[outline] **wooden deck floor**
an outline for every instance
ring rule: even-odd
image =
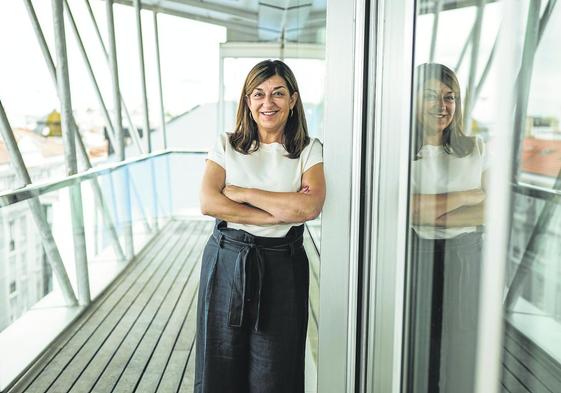
[[[190,393],[193,389],[196,299],[202,250],[212,228],[212,222],[196,220],[180,220],[171,222],[150,242],[126,271],[55,344],[50,347],[47,355],[33,366],[24,378],[10,392],[42,393],[85,392],[107,393],[112,392],[173,392]],[[317,302],[314,298],[317,293],[317,256],[310,258],[312,264],[310,330],[308,352],[307,392],[314,393],[315,366],[317,335]],[[313,247],[308,238],[307,248]]]

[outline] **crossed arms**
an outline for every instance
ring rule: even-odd
[[[322,209],[325,198],[325,182],[323,170],[323,164],[319,163],[307,170],[302,176],[302,189],[298,192],[271,192],[253,188],[244,188],[231,185],[225,186],[225,170],[219,165],[207,159],[200,194],[201,213],[230,222],[243,224],[266,225],[285,223],[299,223],[310,220],[318,216]]]
[[[479,189],[472,190],[429,195],[431,194],[414,194],[412,198],[411,216],[413,225],[422,225],[440,227],[457,227],[476,226],[484,224],[484,208],[485,194],[483,190]]]

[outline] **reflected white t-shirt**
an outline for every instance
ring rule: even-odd
[[[221,166],[226,172],[225,184],[248,188],[255,188],[267,191],[280,192],[296,192],[300,190],[302,175],[314,165],[323,162],[322,145],[318,139],[312,137],[309,144],[303,150],[299,158],[291,159],[282,144],[278,143],[265,144],[261,143],[258,150],[246,155],[235,151],[229,142],[227,133],[220,135],[214,147],[210,150],[207,158]],[[292,226],[300,224],[283,224],[263,226],[233,223],[227,223],[228,228],[240,229],[257,236],[274,237],[282,237],[286,235]]]
[[[424,145],[419,152],[420,158],[412,162],[412,177],[411,186],[413,194],[437,194],[478,189],[482,187],[482,174],[487,168],[487,162],[484,142],[478,137],[471,155],[460,157],[447,153],[442,146]],[[413,225],[414,230],[421,238],[432,239],[449,239],[462,234],[476,231],[476,227],[443,228],[439,227]]]

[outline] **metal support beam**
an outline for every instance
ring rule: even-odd
[[[112,219],[105,202],[97,179],[92,179],[92,186],[96,205],[101,211],[104,221],[108,227],[113,248],[119,259],[125,260],[125,256],[119,242],[117,233]],[[31,0],[25,0],[25,4],[40,47],[49,72],[52,78],[53,83],[56,89],[57,84],[56,71],[55,66],[34,9]],[[72,124],[77,144],[77,153],[80,163],[84,170],[88,170],[93,167],[87,153],[86,148],[79,133],[79,128],[73,118]]]
[[[124,132],[122,127],[121,98],[119,82],[117,50],[114,25],[113,4],[113,0],[106,0],[106,12],[108,32],[109,51],[104,53],[108,54],[108,61],[110,68],[112,83],[112,87],[114,110],[114,123],[116,135],[117,148],[116,149],[117,159],[122,162],[125,158],[125,149]],[[123,190],[121,198],[125,207],[125,214],[129,219],[129,223],[125,220],[123,227],[127,257],[131,259],[134,255],[134,238],[129,214],[131,201],[128,171],[125,171],[125,175],[121,177]],[[136,134],[136,127],[130,130],[130,135]],[[100,39],[101,43],[103,47],[103,40]]]
[[[143,101],[144,129],[144,135],[147,153],[151,153],[151,142],[149,118],[148,105],[144,59],[143,39],[141,17],[141,0],[134,0],[134,4],[136,20],[137,39],[138,51],[141,88]]]
[[[547,4],[540,20],[540,24],[539,29],[537,45],[538,47],[543,35],[546,27],[548,23],[554,8],[557,2],[557,0],[549,0]]]
[[[141,143],[139,134],[137,129],[128,110],[122,94],[119,89],[119,91],[122,107],[122,109],[125,114],[129,128],[129,133],[133,140],[135,145],[138,150],[139,154],[144,154],[144,150]],[[84,0],[93,25],[99,42],[101,46],[107,62],[109,68],[111,69],[111,63],[109,57],[109,55],[101,35],[98,24],[93,13],[89,0]]]
[[[479,81],[476,86],[472,101],[474,104],[476,103],[487,78],[493,62],[498,42],[499,35],[498,33],[494,43],[483,71]],[[499,27],[499,31],[502,29]]]
[[[68,17],[74,32],[75,36],[77,42],[85,64],[89,74],[100,104],[102,112],[105,118],[108,128],[108,134],[110,138],[111,143],[115,151],[116,151],[117,142],[116,141],[113,125],[109,117],[109,114],[99,88],[94,74],[78,30],[77,26],[73,17],[69,6],[67,0],[64,0],[65,5],[67,12]],[[151,228],[146,217],[145,223],[148,229]]]
[[[42,207],[38,198],[33,198],[28,201],[28,205],[42,241],[43,246],[48,260],[63,294],[64,298],[68,306],[74,306],[78,303],[57,246],[46,218]],[[0,131],[10,158],[10,162],[15,172],[16,177],[21,185],[26,185],[31,184],[31,179],[25,165],[12,130],[1,102],[0,100]]]
[[[442,6],[443,0],[436,0],[435,5],[433,24],[431,43],[429,58],[429,62],[434,62],[438,30],[439,19],[440,13],[442,10]]]
[[[464,103],[464,130],[469,136],[471,133],[471,123],[472,117],[471,113],[473,109],[474,99],[473,100],[475,83],[477,76],[477,63],[478,59],[481,34],[484,11],[486,0],[478,0],[476,15],[473,31],[471,49],[471,56],[468,83]]]
[[[539,17],[541,5],[541,0],[530,0],[526,28],[522,57],[522,61],[515,85],[516,103],[514,118],[514,146],[516,150],[513,159],[513,182],[517,183],[520,162],[521,145],[524,137],[530,86],[535,55],[537,48],[539,32]]]
[[[467,53],[467,49],[472,41],[473,34],[475,25],[474,27],[473,25],[472,28],[469,33],[463,46],[456,64],[454,70],[457,74],[461,66],[466,53]]]
[[[109,53],[110,73],[111,73],[114,116],[113,124],[115,133],[115,152],[119,161],[125,160],[125,153],[124,134],[122,126],[122,121],[121,106],[117,55],[113,11],[113,0],[105,0],[106,9],[107,25],[108,31]]]
[[[145,69],[142,27],[141,18],[141,0],[134,0],[137,34],[138,53],[141,84],[143,103],[144,127],[144,136],[146,144],[146,149],[148,153],[151,153],[152,149],[151,141],[148,104]],[[154,215],[153,220],[153,229],[157,231],[158,227],[157,194],[155,175],[153,164],[150,164],[150,170],[152,186],[153,206],[152,206]]]
[[[61,109],[61,124],[67,177],[77,173],[75,134],[73,127],[73,118],[68,66],[66,44],[63,9],[63,0],[52,0],[53,21],[57,64],[56,70],[58,89],[57,88]],[[70,198],[70,211],[72,223],[78,294],[78,301],[83,305],[90,303],[91,299],[89,281],[88,264],[86,246],[81,189],[80,185],[75,185],[69,188]]]
[[[165,117],[164,102],[161,72],[160,52],[159,43],[158,17],[157,11],[153,11],[154,38],[155,40],[156,62],[158,80],[160,103],[161,129],[163,140],[163,145],[164,149],[167,149],[167,135]]]
[[[66,14],[70,23],[71,28],[74,34],[76,41],[93,88],[100,107],[100,109],[105,121],[110,142],[115,152],[117,144],[115,137],[115,132],[107,107],[103,98],[92,67],[87,54],[72,13],[67,1],[64,0],[65,10],[66,8]]]
[[[77,173],[77,166],[75,144],[75,137],[74,133],[68,132],[70,129],[72,115],[71,98],[66,46],[66,40],[63,13],[63,0],[52,0],[52,8],[54,32],[55,44],[55,52],[57,63],[56,72],[57,90],[61,107],[61,116],[62,120],[61,125],[63,129],[62,136],[64,148],[64,154],[66,166],[66,175],[70,176]]]

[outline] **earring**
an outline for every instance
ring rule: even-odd
[[[293,113],[293,109],[290,109],[290,116],[288,117],[292,117]]]

